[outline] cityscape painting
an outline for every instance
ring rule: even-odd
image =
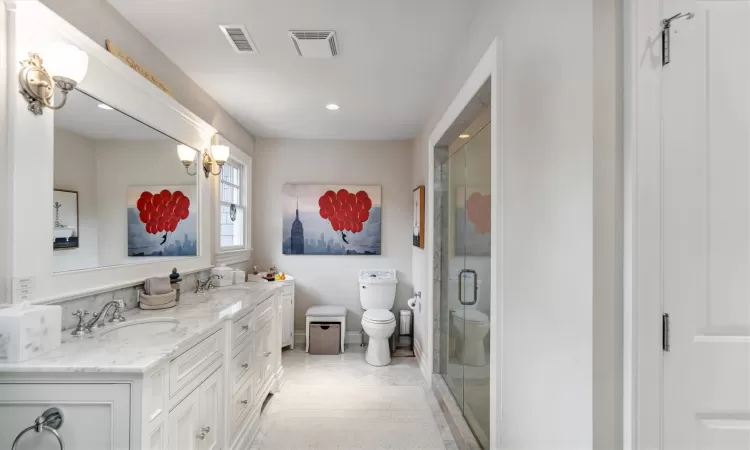
[[[128,256],[197,256],[197,219],[195,198],[196,194],[196,185],[186,185],[184,186],[150,186],[128,187],[127,196]]]
[[[283,200],[282,211],[283,221],[282,246],[283,254],[290,255],[298,254],[313,255],[381,255],[381,186],[333,185],[296,185],[288,184],[283,186]]]

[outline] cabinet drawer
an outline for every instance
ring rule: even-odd
[[[261,330],[265,325],[273,320],[274,311],[273,309],[275,296],[271,296],[259,304],[256,310],[255,330]]]
[[[207,367],[222,356],[222,350],[223,330],[219,330],[190,349],[172,360],[170,364],[169,383],[170,393],[170,397],[174,396],[179,390],[187,384],[199,374]]]
[[[237,392],[248,379],[253,369],[253,356],[254,350],[253,341],[251,338],[235,355],[232,360],[230,371],[230,379],[233,393]]]
[[[279,349],[274,349],[272,335],[273,327],[273,323],[269,323],[256,333],[255,339],[256,355],[256,392],[262,389],[269,377],[273,373],[272,362],[274,357],[273,352]]]
[[[283,294],[286,295],[290,295],[293,293],[293,289],[294,289],[292,285],[284,285],[283,288]]]
[[[145,414],[149,422],[154,422],[166,408],[165,404],[168,379],[168,369],[166,364],[151,372],[145,378],[143,391]]]
[[[251,312],[236,320],[232,324],[231,330],[232,342],[232,349],[235,350],[246,339],[252,334],[253,313]]]
[[[231,432],[232,438],[229,442],[233,442],[241,428],[243,422],[251,410],[254,402],[253,389],[253,384],[251,380],[248,380],[238,391],[232,398],[231,410]]]

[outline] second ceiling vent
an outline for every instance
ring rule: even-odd
[[[335,31],[313,31],[293,30],[288,33],[299,56],[310,58],[331,58],[338,55],[339,49]]]
[[[218,25],[235,52],[240,53],[252,53],[250,54],[258,53],[257,48],[251,38],[245,26],[241,25]]]

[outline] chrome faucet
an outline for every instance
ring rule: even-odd
[[[203,293],[207,290],[213,287],[212,283],[212,279],[216,278],[217,279],[223,279],[222,275],[211,275],[205,280],[196,279],[196,284],[195,293]]]
[[[78,317],[79,321],[75,329],[71,334],[74,336],[80,336],[91,333],[95,329],[105,325],[102,319],[106,317],[108,310],[114,305],[115,309],[109,320],[110,323],[115,322],[124,322],[126,319],[120,314],[124,308],[124,302],[118,299],[109,302],[105,304],[99,313],[94,313],[92,319],[87,322],[84,321],[84,317],[92,313],[88,311],[79,309],[79,310],[72,314]]]

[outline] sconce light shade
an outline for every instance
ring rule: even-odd
[[[182,144],[178,144],[177,149],[178,155],[183,164],[188,165],[192,163],[195,159],[197,152],[189,146]]]
[[[212,156],[215,162],[221,166],[227,161],[229,157],[230,151],[229,147],[225,145],[212,145],[211,150]]]
[[[53,78],[59,77],[73,80],[76,84],[82,82],[87,72],[88,66],[88,54],[72,45],[60,42],[57,42],[46,49],[42,55],[44,67]]]
[[[21,62],[21,68],[19,75],[20,93],[29,104],[28,108],[34,115],[41,115],[45,107],[54,110],[60,109],[66,102],[67,96],[85,76],[88,68],[88,54],[72,45],[61,43],[55,43],[46,50],[44,60],[38,53],[29,53],[29,59]],[[53,104],[54,90],[55,86],[59,89],[62,97],[57,104]]]

